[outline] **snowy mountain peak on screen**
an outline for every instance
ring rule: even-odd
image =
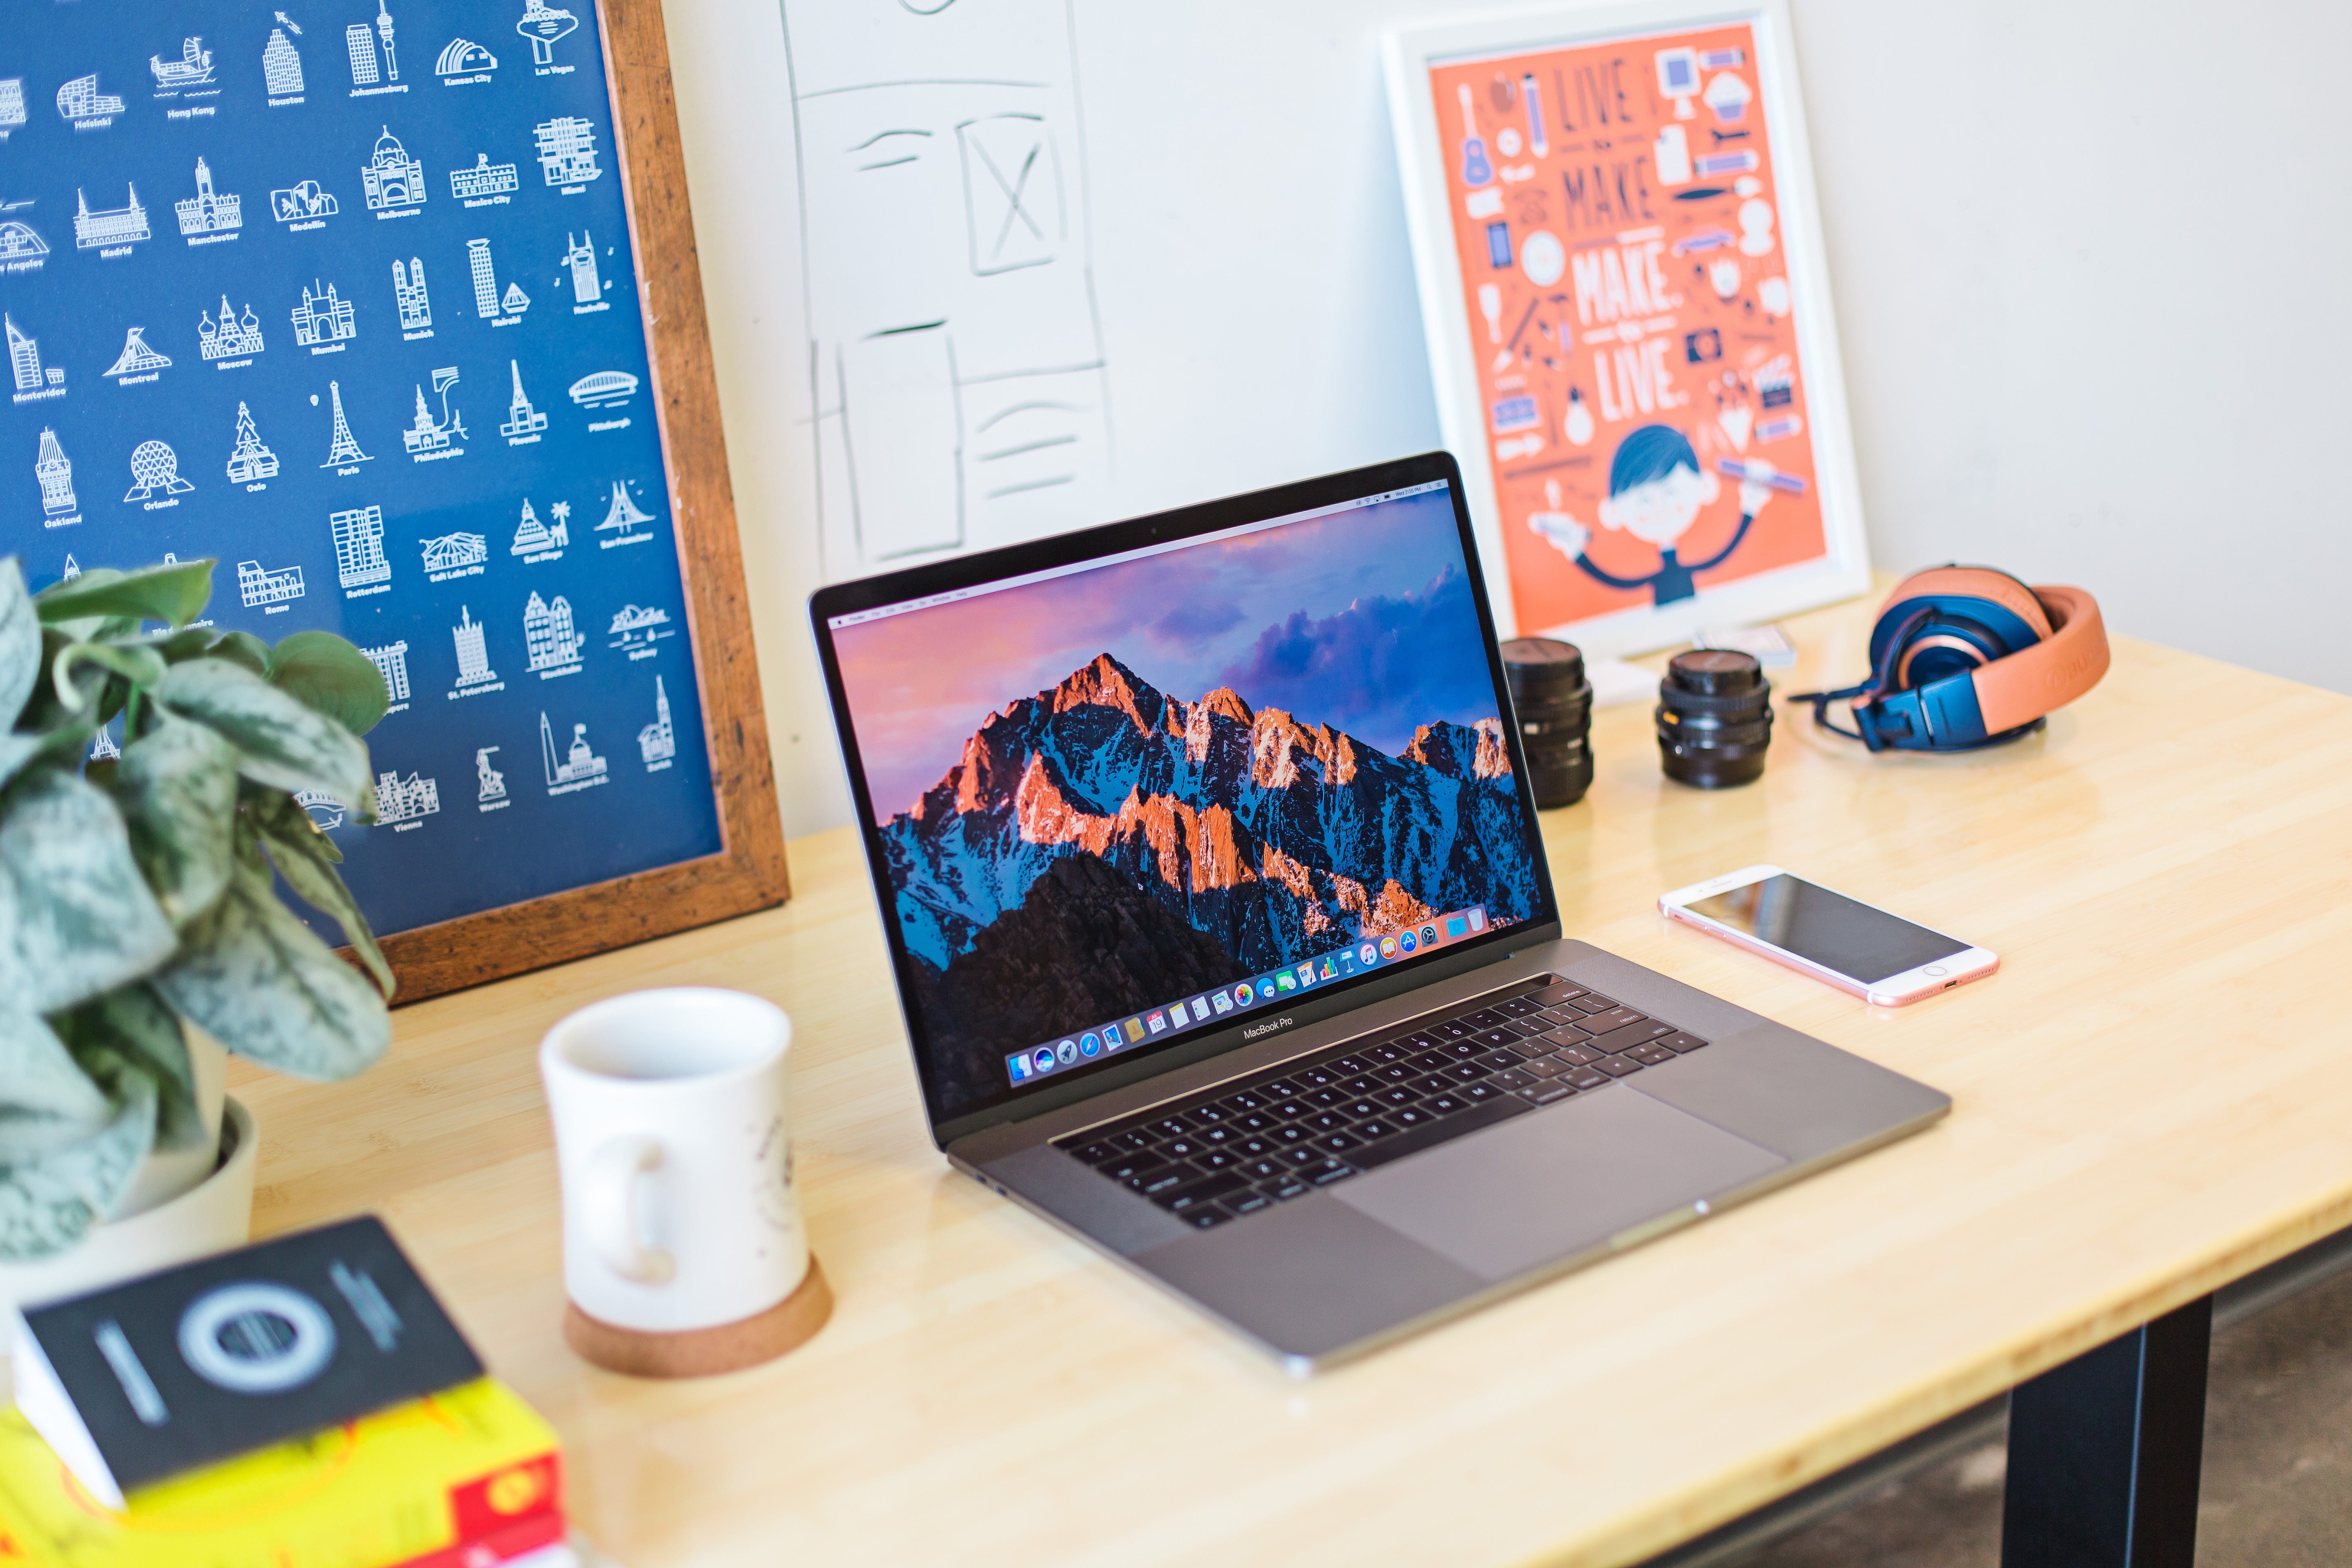
[[[1426,722],[1395,757],[1346,733],[1218,688],[1191,703],[1165,696],[1106,652],[1050,689],[989,717],[940,781],[882,829],[901,928],[910,951],[934,969],[945,969],[1061,858],[1087,854],[1126,875],[1194,929],[1213,936],[1244,971],[1261,971],[1337,947],[1346,939],[1413,928],[1446,910],[1483,905],[1497,924],[1527,919],[1537,899],[1501,721]]]

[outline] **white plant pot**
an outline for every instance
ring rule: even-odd
[[[244,1245],[249,1237],[258,1134],[254,1116],[241,1102],[226,1098],[215,1167],[209,1176],[179,1195],[142,1213],[100,1224],[68,1252],[30,1264],[0,1264],[0,1316],[13,1307],[67,1298]]]

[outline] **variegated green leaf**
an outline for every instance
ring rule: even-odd
[[[205,655],[224,640],[224,635],[209,626],[193,626],[180,630],[150,634],[140,638],[138,646],[151,647],[169,664]]]
[[[61,703],[52,680],[37,679],[14,722],[18,732],[41,732],[103,711],[102,696],[105,688],[115,679],[110,672],[94,664],[73,665],[71,676],[75,694],[70,703]],[[53,670],[59,656],[76,644],[75,639],[57,626],[42,627],[41,668]]]
[[[246,668],[257,676],[268,676],[270,647],[259,638],[242,631],[229,631],[209,648],[209,657],[230,660]]]
[[[288,1075],[320,1082],[349,1077],[373,1062],[389,1044],[390,1026],[383,1002],[367,979],[341,961],[280,903],[267,878],[240,868],[219,903],[184,933],[182,953],[155,977],[156,987],[172,1005],[233,1051]]]
[[[72,643],[58,651],[52,664],[52,683],[61,705],[74,711],[87,706],[93,694],[87,679],[77,681],[77,666],[91,665],[115,675],[134,685],[151,687],[160,680],[166,668],[163,659],[152,649],[137,647],[120,647],[93,643]]]
[[[90,1136],[0,1166],[0,1259],[21,1262],[50,1256],[71,1247],[120,1204],[154,1139],[157,1100],[153,1086],[142,1079],[131,1079],[129,1094],[111,1120]]]
[[[10,779],[44,752],[47,736],[0,732],[0,788],[4,788]]]
[[[201,613],[209,597],[214,559],[148,566],[128,574],[100,570],[90,571],[44,590],[36,600],[40,619],[52,626],[96,617],[161,621],[174,626],[184,626]]]
[[[199,1117],[194,1068],[180,1020],[152,985],[142,981],[117,990],[55,1020],[78,1061],[110,1084],[117,1084],[125,1071],[152,1079],[158,1092],[157,1148],[182,1148],[213,1134]]]
[[[0,995],[0,1161],[33,1154],[90,1135],[107,1123],[112,1110],[104,1094],[92,1083],[47,1021],[12,998]]]
[[[68,764],[87,755],[98,727],[93,714],[79,721],[64,724],[37,733],[0,732],[0,788],[4,788],[20,771],[45,758],[57,759]]]
[[[384,679],[373,662],[351,643],[331,633],[313,630],[293,633],[272,647],[267,677],[271,684],[340,723],[355,735],[364,735],[381,720],[391,700]]]
[[[206,725],[167,717],[159,727],[125,747],[115,777],[115,798],[127,822],[133,854],[166,915],[176,925],[183,925],[210,907],[226,887],[232,862],[234,821],[238,788],[236,749]]]
[[[297,894],[314,908],[336,920],[354,950],[387,999],[394,992],[396,981],[373,936],[372,929],[334,866],[341,855],[304,811],[288,801],[278,810],[257,814],[266,847],[278,872]]]
[[[166,710],[209,725],[238,749],[240,773],[257,783],[292,791],[316,789],[357,810],[368,797],[370,780],[365,745],[341,725],[232,662],[205,658],[172,666],[154,689],[155,700]]]
[[[61,1012],[147,973],[170,955],[175,943],[172,928],[143,880],[117,808],[100,790],[55,767],[37,767],[22,775],[0,803],[0,993],[39,1014]]]
[[[41,665],[41,637],[38,616],[25,586],[19,563],[14,557],[0,561],[0,732],[15,724],[37,678]]]
[[[68,587],[80,591],[117,583],[127,575],[115,568],[99,567],[86,570],[79,577],[54,584],[35,596],[35,606],[46,631],[68,640],[90,640],[110,637],[136,635],[142,626],[139,617],[101,611],[76,612],[64,620],[43,612],[45,600]]]

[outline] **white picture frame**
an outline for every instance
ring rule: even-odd
[[[1624,655],[1686,643],[1700,629],[1726,629],[1766,621],[1866,592],[1871,584],[1857,473],[1786,0],[1616,0],[1616,3],[1553,5],[1529,12],[1446,22],[1391,31],[1384,38],[1384,68],[1428,351],[1445,444],[1462,464],[1467,501],[1487,568],[1486,577],[1499,627],[1517,634],[1563,637],[1595,655]],[[1591,252],[1620,244],[1620,239],[1571,238],[1572,257],[1554,236],[1528,231],[1525,237],[1543,247],[1538,258],[1520,249],[1521,267],[1507,266],[1510,234],[1497,245],[1490,228],[1514,226],[1485,192],[1517,200],[1499,184],[1471,191],[1465,183],[1477,165],[1470,157],[1475,127],[1472,105],[1463,105],[1465,126],[1458,143],[1453,128],[1441,125],[1437,90],[1444,74],[1492,64],[1491,80],[1506,80],[1518,63],[1563,51],[1639,46],[1645,68],[1653,56],[1673,50],[1672,35],[1745,26],[1756,55],[1749,70],[1730,68],[1716,74],[1753,75],[1754,119],[1746,119],[1745,84],[1718,90],[1723,105],[1703,98],[1714,82],[1678,59],[1675,84],[1694,87],[1693,94],[1674,100],[1674,110],[1690,129],[1721,137],[1691,162],[1697,166],[1744,141],[1767,144],[1754,174],[1733,178],[1718,200],[1671,159],[1672,141],[1666,130],[1642,142],[1657,200],[1650,208],[1684,204],[1663,215],[1669,220],[1661,232],[1681,229],[1685,237],[1672,241],[1683,281],[1688,284],[1700,241],[1689,228],[1700,215],[1686,197],[1670,195],[1664,176],[1681,174],[1681,184],[1730,212],[1743,226],[1737,237],[1709,214],[1725,261],[1739,270],[1738,294],[1700,295],[1695,309],[1719,318],[1733,304],[1768,341],[1774,332],[1790,343],[1791,374],[1802,395],[1791,410],[1803,437],[1801,455],[1790,437],[1776,437],[1773,454],[1760,449],[1759,432],[1789,423],[1740,416],[1738,406],[1695,406],[1682,427],[1698,461],[1697,486],[1728,459],[1752,479],[1754,458],[1774,464],[1773,494],[1751,511],[1743,502],[1727,556],[1770,539],[1743,571],[1682,563],[1682,576],[1671,574],[1678,568],[1672,547],[1660,547],[1649,536],[1674,525],[1644,515],[1640,505],[1648,492],[1606,493],[1610,517],[1633,516],[1645,531],[1638,541],[1632,524],[1607,547],[1618,555],[1654,549],[1658,575],[1643,580],[1653,596],[1649,603],[1625,585],[1612,588],[1601,580],[1609,572],[1570,552],[1580,523],[1588,536],[1604,536],[1601,507],[1580,521],[1558,496],[1563,480],[1580,486],[1588,500],[1602,491],[1613,463],[1594,428],[1590,406],[1580,423],[1594,450],[1573,451],[1568,435],[1579,423],[1568,405],[1581,400],[1580,371],[1572,371],[1563,397],[1537,396],[1538,424],[1510,445],[1499,432],[1503,357],[1524,353],[1525,322],[1498,353],[1492,342],[1474,342],[1474,300],[1484,305],[1498,296],[1480,295],[1465,263],[1469,226],[1478,219],[1468,211],[1473,196],[1489,202],[1488,215],[1505,221],[1489,228],[1487,258],[1515,289],[1525,279],[1551,277],[1568,284],[1541,297],[1561,300],[1573,294],[1576,308],[1586,305],[1582,262],[1595,260]],[[1541,84],[1523,98],[1519,122],[1497,131],[1496,154],[1485,154],[1506,181],[1514,172],[1502,143],[1526,141],[1526,179],[1561,182],[1563,205],[1573,205],[1578,187],[1552,162],[1535,156],[1542,121],[1527,113],[1541,107]],[[1547,323],[1559,343],[1559,362],[1573,366],[1576,349],[1586,351],[1581,363],[1608,384],[1667,398],[1672,374],[1663,368],[1652,382],[1615,375],[1564,306],[1559,323]],[[1559,477],[1544,481],[1546,500],[1532,503],[1527,496],[1538,462],[1512,465],[1497,452],[1522,453],[1531,435],[1566,454],[1550,459]],[[1769,505],[1796,482],[1811,489],[1818,508],[1819,548],[1816,553],[1807,518]],[[1664,63],[1639,83],[1649,96],[1643,123],[1661,124]],[[1728,364],[1695,378],[1711,399],[1746,373]],[[1608,406],[1625,417],[1601,421],[1602,437],[1614,432],[1621,446],[1637,413],[1633,401]],[[1656,310],[1646,324],[1671,347],[1684,310]],[[1749,206],[1765,205],[1772,226],[1751,238]],[[1717,474],[1708,504],[1721,519],[1727,468]],[[1486,336],[1504,343],[1496,311],[1486,310]],[[1775,552],[1798,556],[1778,564],[1754,565]],[[1769,517],[1777,526],[1789,520],[1777,539],[1772,531],[1750,526]],[[1700,343],[1685,340],[1683,350],[1696,366]],[[1766,290],[1770,279],[1784,279],[1785,294]],[[1760,239],[1770,247],[1759,258],[1747,248]],[[1458,146],[1465,168],[1455,177],[1453,163]],[[1655,225],[1629,225],[1624,234],[1642,234]],[[1710,283],[1725,274],[1696,265]],[[1615,332],[1639,329],[1641,322],[1616,323]],[[1785,390],[1781,381],[1767,385],[1763,396]],[[1684,384],[1676,391],[1688,403],[1693,390]],[[1618,90],[1620,111],[1633,99]],[[1639,345],[1620,341],[1607,353]],[[1624,473],[1638,473],[1643,465],[1629,461]],[[1607,145],[1605,138],[1588,136],[1588,145]],[[1511,530],[1528,532],[1527,540],[1507,538]],[[1463,204],[1466,216],[1459,225],[1454,208]],[[1746,399],[1754,392],[1734,390],[1729,395]],[[1761,276],[1778,259],[1785,268]],[[1654,422],[1673,423],[1681,410]],[[1777,304],[1783,314],[1772,316],[1767,307]],[[1540,510],[1545,526],[1530,525]],[[1717,572],[1707,582],[1694,574]],[[1574,114],[1560,115],[1572,130]]]

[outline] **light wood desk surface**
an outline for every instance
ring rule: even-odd
[[[1545,816],[1567,931],[1949,1091],[1955,1114],[1924,1134],[1310,1381],[1297,1382],[1180,1304],[948,1168],[928,1140],[857,844],[846,829],[791,845],[794,900],[783,909],[402,1010],[390,1058],[361,1080],[320,1089],[237,1073],[263,1132],[257,1235],[380,1210],[494,1367],[561,1429],[579,1523],[629,1568],[711,1564],[1470,1564],[1632,1563],[1802,1485],[2352,1221],[2352,1027],[2342,997],[2352,939],[2352,700],[2127,639],[2105,683],[2034,740],[1969,758],[1871,758],[1784,711],[1759,784],[1706,795],[1662,780],[1646,706],[1596,715],[1599,775],[1586,803]],[[797,1159],[809,1228],[840,1304],[814,1342],[770,1367],[697,1384],[635,1383],[585,1367],[562,1344],[557,1184],[534,1049],[561,1014],[621,990],[677,983],[734,986],[776,999],[794,1016]],[[1655,915],[1658,891],[1767,859],[2001,952],[2000,974],[1907,1009],[1883,1012]],[[1790,622],[1806,659],[1781,690],[1858,676],[1874,599]]]

